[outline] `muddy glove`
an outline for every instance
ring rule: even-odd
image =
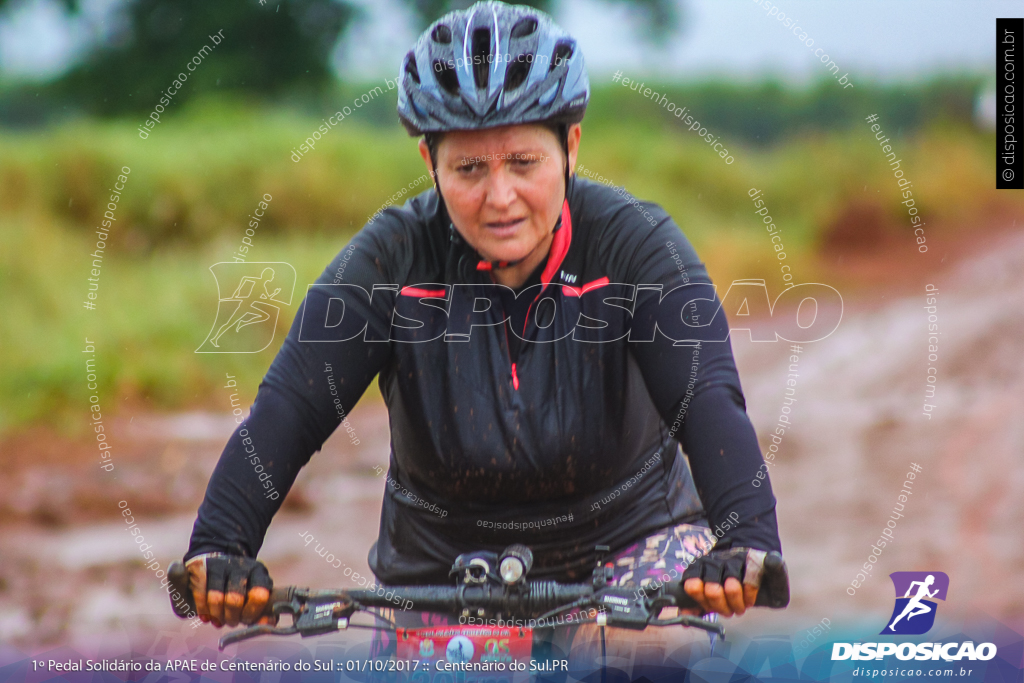
[[[223,625],[236,626],[240,621],[245,624],[260,623],[273,623],[273,617],[260,618],[270,598],[273,582],[265,565],[254,558],[220,553],[210,553],[196,556],[185,563],[192,595],[199,618],[218,627]]]
[[[684,572],[682,581],[685,592],[706,612],[717,612],[727,616],[742,614],[753,605],[779,608],[788,605],[789,599],[788,573],[784,561],[779,553],[746,548],[733,548],[726,550],[714,550],[694,561]]]

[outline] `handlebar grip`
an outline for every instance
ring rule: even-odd
[[[169,565],[167,574],[171,586],[183,597],[188,609],[181,606],[180,601],[176,603],[169,593],[174,613],[180,618],[188,618],[189,614],[196,615],[196,608],[193,595],[191,590],[188,572],[184,564],[180,561],[174,561]]]
[[[274,617],[274,605],[280,603],[291,603],[293,599],[296,586],[281,586],[272,588],[270,597],[261,616]]]
[[[763,574],[755,605],[777,609],[786,607],[790,601],[790,592],[787,566],[780,553],[776,551],[772,551],[766,554],[763,564]]]

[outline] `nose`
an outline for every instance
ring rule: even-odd
[[[488,184],[486,198],[487,204],[498,213],[503,212],[511,207],[516,197],[516,191],[513,180],[508,173],[504,163],[491,170],[486,181]]]

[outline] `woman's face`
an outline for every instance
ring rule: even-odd
[[[451,220],[462,237],[484,258],[491,261],[527,261],[522,264],[528,275],[547,253],[554,225],[560,214],[564,197],[564,159],[560,142],[552,131],[542,125],[528,124],[473,131],[454,131],[446,134],[437,149],[438,182]],[[579,125],[573,125],[569,133],[570,168],[574,167],[580,136]],[[420,142],[420,151],[430,168],[430,155],[425,142]]]

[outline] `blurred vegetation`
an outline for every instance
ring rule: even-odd
[[[354,14],[353,6],[332,0],[278,0],[270,8],[255,0],[132,0],[104,29],[105,35],[81,61],[50,84],[14,87],[14,96],[23,109],[17,111],[21,116],[61,112],[67,107],[98,115],[130,113],[149,114],[168,88],[179,89],[170,100],[177,106],[200,94],[242,92],[273,98],[286,93],[313,93],[330,87],[334,80],[330,60],[338,38]],[[70,14],[81,11],[79,0],[63,0]],[[188,71],[185,66],[205,47],[200,63]],[[0,0],[0,11],[19,1]],[[186,75],[182,83],[171,88],[179,73]]]
[[[880,84],[859,80],[853,89],[842,89],[831,79],[824,79],[807,87],[787,87],[776,81],[745,83],[733,81],[716,81],[687,85],[666,85],[641,80],[641,85],[664,95],[669,102],[662,105],[621,85],[595,89],[587,118],[591,125],[617,125],[622,121],[629,121],[631,127],[642,125],[657,128],[678,127],[682,124],[665,109],[670,104],[688,107],[688,112],[723,138],[761,146],[775,144],[791,136],[858,128],[867,115],[876,114],[883,120],[887,131],[898,136],[910,134],[937,123],[971,126],[978,96],[985,86],[985,76],[973,74],[942,74],[923,81]]]
[[[284,312],[272,348],[254,356],[193,354],[211,328],[218,303],[210,264],[230,259],[262,194],[272,195],[270,208],[257,231],[247,260],[290,262],[298,272],[296,300],[358,228],[395,192],[425,173],[414,142],[395,124],[393,91],[331,131],[296,164],[290,152],[319,126],[321,117],[222,98],[198,100],[164,120],[145,141],[138,137],[135,120],[80,120],[42,129],[0,129],[0,287],[7,305],[0,329],[5,371],[0,374],[0,432],[42,422],[72,432],[83,425],[86,402],[84,350],[86,336],[97,345],[97,371],[106,412],[123,402],[157,409],[226,408],[220,387],[226,371],[238,377],[244,398],[250,401],[297,308]],[[711,147],[650,101],[616,85],[597,90],[586,121],[579,162],[646,200],[662,204],[694,243],[719,284],[739,278],[764,278],[773,294],[781,289],[777,261],[747,195],[752,186],[762,190],[785,243],[789,263],[798,281],[829,281],[828,262],[821,257],[837,245],[852,254],[912,244],[911,230],[893,178],[863,117],[874,112],[902,158],[931,237],[946,231],[967,232],[1024,206],[1015,195],[993,190],[992,133],[980,132],[969,121],[970,83],[959,78],[960,86],[937,84],[859,90],[849,113],[815,118],[808,111],[820,110],[815,89],[790,92],[773,85],[753,85],[746,100],[742,88],[707,85],[671,89],[670,99],[706,120],[736,160],[727,166]],[[95,237],[110,190],[122,165],[132,168],[107,244],[95,311],[83,310]],[[788,133],[782,136],[740,114],[759,108]],[[336,91],[330,112],[375,84]],[[703,114],[724,97],[738,102],[729,117]],[[756,104],[759,92],[777,92]]]
[[[341,35],[360,10],[355,3],[338,0],[130,0],[101,27],[87,54],[52,82],[41,84],[10,83],[0,89],[0,122],[28,125],[81,113],[106,117],[131,113],[146,116],[160,103],[173,112],[193,98],[219,94],[242,95],[256,102],[318,103],[334,87],[333,56]],[[646,36],[661,44],[680,23],[675,0],[608,0],[634,8]],[[423,28],[449,10],[468,7],[472,2],[445,0],[398,0],[408,5]],[[68,15],[82,17],[81,0],[59,0]],[[0,17],[25,4],[28,0],[0,0]],[[553,0],[527,0],[521,3],[551,12]],[[194,57],[202,60],[190,72],[185,67]],[[168,89],[176,90],[165,102],[161,100]],[[186,79],[175,81],[179,73]]]

